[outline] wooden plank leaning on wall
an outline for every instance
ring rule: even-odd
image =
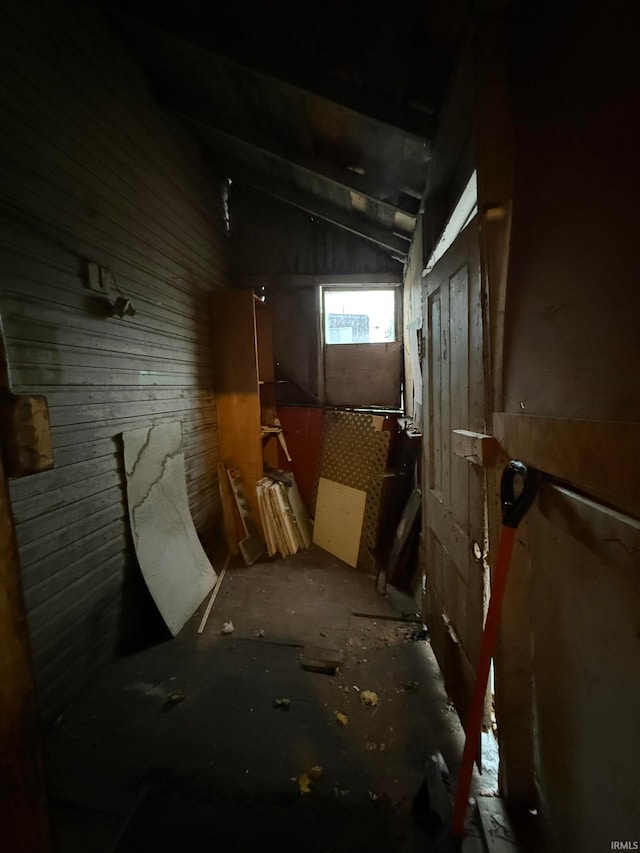
[[[25,610],[19,575],[19,565],[8,492],[3,466],[0,457],[0,646],[2,650],[0,666],[0,821],[3,849],[25,853],[45,853],[50,850],[49,835],[34,688],[31,666]]]

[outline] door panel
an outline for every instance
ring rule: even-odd
[[[484,563],[473,555],[474,541],[484,550],[485,536],[485,478],[483,470],[453,452],[452,431],[460,428],[484,433],[486,421],[483,303],[477,225],[475,219],[461,234],[425,280],[425,327],[427,331],[427,361],[424,377],[425,422],[424,519],[427,565],[425,612],[435,653],[444,675],[447,688],[464,725],[472,690],[482,633],[484,609]]]

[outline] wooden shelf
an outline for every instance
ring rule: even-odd
[[[265,464],[276,469],[278,460],[278,443],[266,440],[271,436],[278,436],[279,432],[272,429],[263,432],[263,426],[272,423],[276,417],[276,388],[281,380],[275,380],[271,320],[271,307],[249,290],[222,290],[212,294],[212,340],[215,352],[215,381],[220,457],[225,467],[239,468],[249,504],[256,522],[260,528],[260,516],[255,484],[262,478]]]

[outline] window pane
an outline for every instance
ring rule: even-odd
[[[370,343],[395,341],[395,290],[369,290],[347,291],[326,289],[324,293],[325,335],[325,342],[329,344],[350,343]]]

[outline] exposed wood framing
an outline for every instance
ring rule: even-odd
[[[393,255],[404,260],[408,254],[409,238],[402,238],[370,222],[354,216],[322,199],[299,190],[292,186],[281,183],[237,163],[228,162],[224,164],[217,159],[213,165],[218,172],[225,170],[233,179],[319,218],[379,246]]]
[[[471,40],[472,72],[470,90],[473,94],[475,165],[477,176],[481,262],[488,302],[485,308],[485,328],[488,333],[486,353],[489,359],[491,381],[486,388],[490,411],[501,408],[504,318],[511,223],[511,205],[514,161],[512,119],[509,92],[505,14],[497,13],[483,17]],[[533,688],[530,631],[530,598],[531,560],[526,545],[528,526],[524,524],[518,534],[518,546],[514,550],[495,658],[496,706],[500,752],[500,791],[508,800],[533,805],[535,800],[533,713]],[[498,464],[488,471],[489,563],[494,564],[501,521],[500,478],[505,458],[499,455]]]
[[[362,285],[371,286],[385,286],[402,284],[402,275],[395,273],[373,273],[367,274],[328,275],[324,276],[288,274],[238,276],[234,281],[234,286],[258,290],[262,287],[283,289],[332,285],[358,286]]]
[[[364,176],[342,168],[327,160],[306,155],[303,151],[290,151],[273,139],[269,139],[254,132],[249,133],[238,128],[233,128],[218,117],[205,120],[184,112],[176,107],[171,111],[187,122],[200,128],[205,134],[224,139],[240,147],[245,147],[275,160],[285,162],[294,169],[319,177],[342,189],[352,192],[384,208],[396,217],[396,225],[415,227],[417,213],[413,206],[394,205],[375,193],[370,183]]]
[[[346,105],[348,101],[340,97],[330,98],[285,81],[193,43],[175,36],[163,29],[114,8],[108,10],[129,35],[146,43],[164,52],[178,53],[203,63],[210,62],[225,68],[237,71],[253,79],[257,87],[264,86],[293,95],[299,99],[312,100],[321,108],[326,105],[332,110],[339,109],[347,120],[353,119],[358,122],[364,122],[372,128],[404,137],[407,147],[415,149],[427,161],[430,156],[427,144],[429,136],[405,128],[400,125]],[[418,185],[402,189],[409,194],[413,191],[420,197],[422,190]],[[375,99],[380,100],[380,92]]]
[[[497,441],[493,436],[456,428],[453,432],[452,441],[452,449],[455,454],[480,467],[487,467],[494,464],[499,445]]]

